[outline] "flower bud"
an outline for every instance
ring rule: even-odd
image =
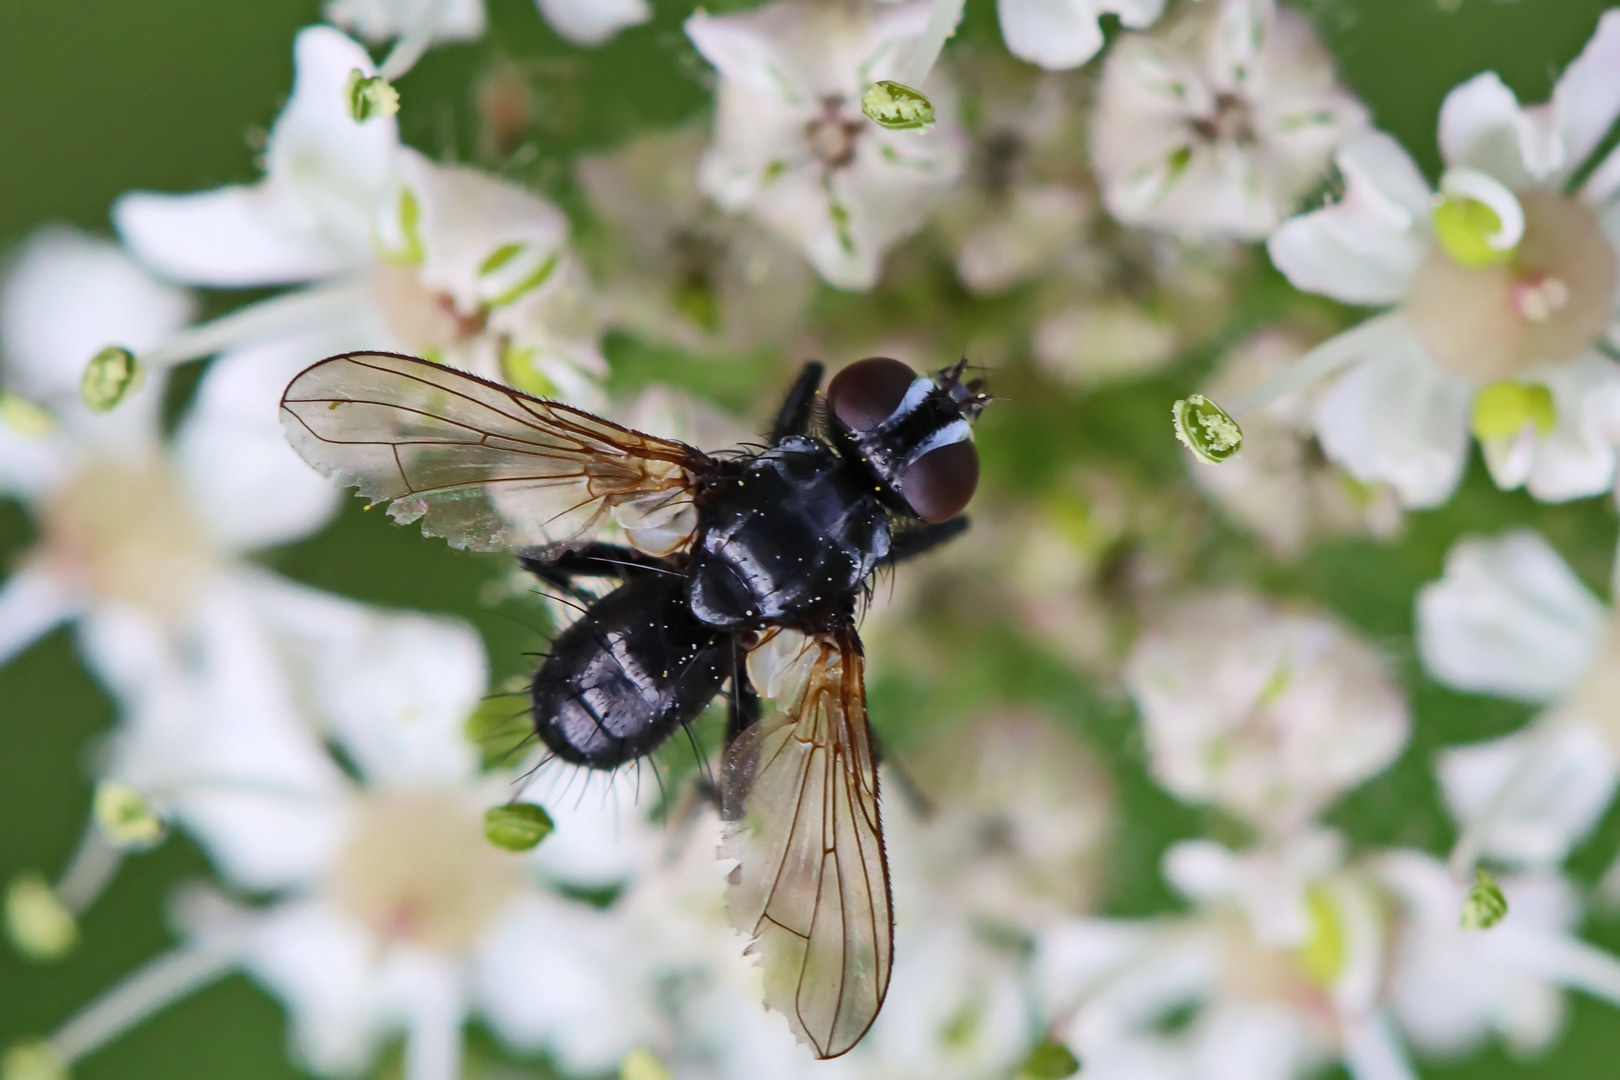
[[[68,1065],[59,1052],[46,1040],[29,1040],[11,1046],[0,1061],[0,1080],[67,1080],[69,1073]]]
[[[12,394],[0,394],[0,423],[24,438],[39,438],[49,434],[55,427],[55,420],[47,411],[28,399]]]
[[[102,413],[113,410],[142,380],[142,370],[131,350],[118,346],[108,346],[95,355],[87,366],[81,384],[81,396],[87,407],[93,412]]]
[[[1057,1080],[1074,1075],[1080,1068],[1080,1063],[1070,1049],[1061,1042],[1048,1038],[1036,1045],[1022,1062],[1016,1075],[1016,1080]]]
[[[358,123],[363,123],[376,117],[389,117],[399,112],[399,93],[390,82],[381,75],[366,76],[360,69],[356,68],[351,71],[346,87],[346,95],[351,117]]]
[[[1489,873],[1482,868],[1476,868],[1477,882],[1470,890],[1463,904],[1461,915],[1461,927],[1467,930],[1486,930],[1498,924],[1508,912],[1508,905],[1502,890]]]
[[[553,831],[554,825],[546,811],[538,805],[525,802],[490,808],[485,815],[485,836],[494,845],[509,851],[519,852],[533,849]]]
[[[1213,401],[1201,394],[1192,394],[1187,399],[1175,401],[1172,414],[1177,439],[1203,463],[1218,464],[1234,456],[1242,449],[1242,433],[1240,427],[1225,410]]]
[[[29,959],[40,962],[49,962],[62,958],[76,946],[79,934],[76,919],[41,875],[34,871],[26,871],[13,878],[8,888],[5,900],[5,919],[7,933],[18,952]]]
[[[649,1051],[643,1048],[638,1048],[627,1055],[621,1064],[619,1076],[620,1080],[672,1080],[672,1075],[659,1059]]]
[[[921,92],[897,82],[882,80],[877,82],[862,95],[861,106],[863,113],[876,124],[888,130],[924,130],[934,125],[935,111],[930,100]]]
[[[96,789],[93,802],[94,818],[108,842],[118,849],[143,850],[160,843],[166,834],[166,826],[140,791],[125,784],[110,780],[101,782]]]

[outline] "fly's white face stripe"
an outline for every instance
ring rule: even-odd
[[[903,397],[892,413],[872,430],[874,433],[889,430],[896,426],[920,405],[935,388],[933,380],[926,376],[920,376],[911,383]]]
[[[972,441],[972,430],[970,424],[964,419],[958,419],[938,429],[920,444],[913,454],[908,457],[907,464],[913,463],[932,450],[959,442]]]

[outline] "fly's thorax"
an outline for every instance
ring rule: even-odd
[[[765,453],[730,463],[715,476],[700,499],[700,523],[692,554],[687,596],[696,617],[716,627],[792,623],[819,610],[846,606],[889,549],[889,517],[870,481],[861,476],[824,441],[807,437],[792,437]]]

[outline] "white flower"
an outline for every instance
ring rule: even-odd
[[[312,358],[353,349],[393,349],[426,356],[540,393],[594,406],[601,398],[594,381],[605,373],[580,269],[567,244],[568,221],[559,210],[526,190],[463,167],[439,165],[400,144],[392,116],[355,123],[340,92],[352,70],[373,71],[364,49],[329,27],[301,31],[295,47],[297,70],[293,96],[270,132],[262,181],[188,195],[126,194],[113,209],[118,228],[135,254],[162,275],[195,284],[228,288],[309,282],[312,287],[259,303],[158,347],[152,363],[168,363],[252,342],[266,353]]]
[[[1564,72],[1548,105],[1523,108],[1495,74],[1483,74],[1450,91],[1441,110],[1438,140],[1447,168],[1436,197],[1411,159],[1390,137],[1369,131],[1346,142],[1337,159],[1347,184],[1343,201],[1286,222],[1268,241],[1272,259],[1297,287],[1349,303],[1395,307],[1393,312],[1321,347],[1337,353],[1324,367],[1352,365],[1316,407],[1317,428],[1325,451],[1363,482],[1388,481],[1408,506],[1433,506],[1448,497],[1465,469],[1470,429],[1479,440],[1494,481],[1503,488],[1525,487],[1537,499],[1557,501],[1603,492],[1614,484],[1616,408],[1620,408],[1620,369],[1610,357],[1620,271],[1615,248],[1620,228],[1612,203],[1620,184],[1620,156],[1587,171],[1587,163],[1620,107],[1620,13],[1609,12],[1582,53]]]
[[[1284,558],[1297,557],[1313,540],[1343,533],[1388,536],[1401,526],[1401,509],[1386,484],[1363,485],[1324,459],[1315,443],[1311,411],[1315,396],[1295,393],[1243,418],[1243,452],[1215,469],[1192,463],[1191,476],[1238,523],[1255,534],[1266,548]],[[1205,391],[1214,401],[1230,401],[1284,370],[1307,350],[1296,334],[1284,329],[1266,329],[1240,343],[1225,355]]]
[[[230,699],[180,725],[132,728],[114,749],[117,764],[177,805],[225,879],[268,898],[258,908],[195,911],[186,932],[193,952],[229,938],[228,959],[286,1003],[297,1057],[306,1068],[325,1076],[366,1070],[392,1034],[404,1034],[406,1075],[416,1080],[450,1080],[459,1075],[461,1028],[479,1014],[505,1042],[523,1051],[548,1050],[565,1069],[589,1073],[610,1069],[651,1032],[652,1020],[633,982],[638,968],[608,914],[545,889],[542,860],[498,850],[483,838],[482,811],[511,797],[508,775],[479,773],[477,753],[462,732],[484,689],[486,673],[482,646],[472,629],[449,619],[333,609],[317,613],[323,638],[311,643],[319,666],[344,672],[346,678],[317,681],[307,708],[322,727],[283,722],[294,703],[261,667],[246,624],[222,625],[209,644],[234,665]],[[165,1002],[137,979],[124,984],[120,1025],[99,1036],[104,1041]],[[558,800],[559,838],[577,824]],[[580,800],[601,799],[600,784],[587,783]]]
[[[924,87],[934,102],[940,122],[924,134],[883,130],[862,115],[859,98],[874,80],[894,77],[927,20],[929,4],[923,0],[875,8],[863,3],[822,5],[803,0],[780,0],[757,9],[730,16],[693,15],[686,23],[688,36],[720,74],[714,141],[700,168],[699,187],[727,212],[748,212],[798,246],[823,278],[841,289],[866,290],[877,282],[886,250],[919,227],[930,204],[954,182],[962,166],[962,151],[942,85],[934,78]]]
[[[1427,670],[1435,679],[1467,692],[1493,694],[1547,707],[1525,730],[1495,740],[1444,750],[1436,763],[1442,788],[1451,815],[1466,827],[1456,855],[1460,871],[1480,855],[1533,866],[1556,865],[1591,832],[1612,800],[1620,777],[1620,688],[1614,676],[1617,641],[1611,616],[1539,534],[1522,529],[1492,539],[1465,538],[1448,555],[1443,578],[1422,588],[1417,599],[1418,647]]]
[[[196,648],[207,642],[211,620],[251,616],[274,577],[246,566],[243,553],[303,536],[322,525],[336,506],[336,493],[302,464],[285,444],[276,415],[277,390],[297,367],[244,352],[216,363],[201,380],[194,405],[171,443],[165,444],[160,428],[164,375],[155,371],[111,414],[91,414],[80,400],[79,385],[88,356],[111,341],[142,347],[179,327],[192,309],[186,294],[148,279],[111,243],[52,228],[36,235],[18,256],[0,289],[0,345],[4,385],[45,419],[40,430],[20,431],[0,420],[0,489],[20,498],[38,527],[38,539],[0,590],[0,662],[10,658],[58,622],[75,618],[85,659],[127,711],[184,702],[195,687],[222,676]]]
[[[1565,988],[1577,989],[1620,1005],[1620,961],[1574,936],[1580,913],[1572,886],[1552,873],[1502,878],[1500,885],[1509,905],[1505,919],[1486,932],[1461,929],[1458,915],[1467,890],[1437,860],[1416,851],[1394,851],[1375,859],[1373,868],[1400,906],[1400,929],[1393,956],[1389,994],[1394,1014],[1415,1044],[1429,1052],[1451,1056],[1473,1050],[1492,1033],[1501,1035],[1517,1053],[1526,1054],[1549,1047],[1562,1028]]]
[[[1092,118],[1091,149],[1107,208],[1118,220],[1194,235],[1261,239],[1285,217],[1294,200],[1317,184],[1335,148],[1347,135],[1366,124],[1366,110],[1336,82],[1333,62],[1302,15],[1267,0],[1212,0],[1187,6],[1149,34],[1127,34],[1110,50]]]
[[[601,296],[604,319],[650,340],[669,341],[697,353],[710,353],[717,347],[740,355],[766,344],[781,344],[800,332],[816,279],[795,249],[751,220],[721,213],[697,187],[697,169],[708,135],[689,125],[672,131],[646,133],[608,154],[584,157],[577,164],[580,182],[595,215],[613,228],[614,242]]]
[[[1196,905],[1187,915],[1142,921],[1085,918],[1059,924],[1037,937],[1035,985],[1049,1013],[1060,1018],[1054,1032],[1086,1063],[1087,1075],[1112,1080],[1220,1080],[1231,1077],[1289,1080],[1315,1075],[1325,1064],[1340,1058],[1356,1080],[1409,1080],[1414,1075],[1386,1020],[1379,997],[1387,935],[1375,884],[1361,870],[1340,868],[1342,841],[1331,833],[1309,833],[1280,845],[1238,855],[1205,841],[1177,844],[1166,853],[1165,874]]]
[[[1406,703],[1384,659],[1332,619],[1320,615],[1285,613],[1254,597],[1236,591],[1187,600],[1139,640],[1126,669],[1126,684],[1141,711],[1154,776],[1168,789],[1187,801],[1216,803],[1268,831],[1286,832],[1309,820],[1351,788],[1390,765],[1405,744],[1410,723]]]
[[[1050,70],[1068,69],[1084,64],[1101,48],[1104,38],[1097,21],[1105,13],[1117,13],[1122,24],[1133,29],[1144,29],[1157,20],[1164,6],[1163,0],[998,0],[998,17],[1008,49],[1016,56]]]

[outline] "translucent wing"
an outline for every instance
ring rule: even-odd
[[[689,540],[697,522],[690,494],[695,478],[713,463],[687,444],[639,433],[586,413],[417,358],[381,353],[353,353],[322,360],[295,377],[283,395],[280,413],[289,442],[314,468],[378,503],[390,500],[389,515],[403,524],[421,519],[424,534],[446,538],[453,546],[481,550],[576,542],[613,520],[624,527],[631,542],[653,554],[668,554]]]
[[[758,955],[764,970],[765,1004],[785,1015],[796,1034],[820,1058],[837,1057],[852,1048],[871,1026],[886,996],[892,965],[892,907],[879,813],[877,778],[867,726],[861,647],[852,626],[819,637],[779,631],[751,654],[750,669],[763,696],[777,698],[777,709],[740,734],[726,753],[722,798],[728,823],[721,856],[741,860],[729,879],[728,906],[733,924],[753,938],[748,953]]]

